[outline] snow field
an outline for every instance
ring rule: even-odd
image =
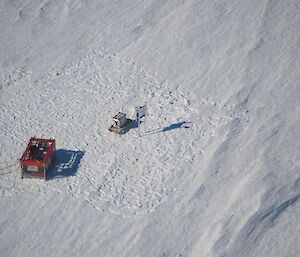
[[[61,193],[67,188],[68,192],[76,198],[83,199],[99,210],[128,215],[151,212],[176,189],[169,183],[174,177],[177,163],[183,159],[192,163],[195,158],[201,156],[210,137],[214,137],[220,129],[224,130],[228,124],[240,114],[234,113],[232,106],[221,106],[209,98],[201,100],[201,110],[194,110],[188,98],[179,92],[171,89],[166,81],[159,82],[155,76],[146,72],[132,60],[124,59],[100,49],[85,56],[79,62],[48,73],[39,80],[32,82],[29,74],[21,70],[13,74],[5,77],[3,92],[7,102],[3,104],[2,114],[10,121],[9,115],[13,115],[13,121],[6,125],[2,139],[4,148],[11,149],[9,155],[2,154],[1,158],[4,162],[18,158],[17,148],[24,148],[26,142],[19,143],[13,152],[9,144],[12,137],[16,142],[24,140],[13,131],[19,131],[28,136],[53,137],[57,139],[57,148],[67,149],[73,151],[79,150],[85,152],[75,177],[71,177],[46,181],[22,180],[17,179],[11,190],[6,190],[4,185],[15,178],[15,171],[1,180],[1,186],[4,194],[13,192],[17,193],[30,191],[46,193],[50,189]],[[138,137],[137,129],[130,130],[127,134],[120,136],[107,132],[112,116],[121,109],[133,118],[135,105],[147,103],[149,113],[142,128],[142,137]],[[77,157],[73,152],[69,158],[69,162],[60,164],[56,169],[60,172]],[[28,92],[16,92],[15,88],[21,84],[31,93],[28,99]],[[14,94],[18,95],[18,102],[8,101]],[[13,114],[5,110],[14,110]]]
[[[160,1],[78,0],[72,1],[40,0],[0,1],[0,243],[0,256],[83,256],[227,257],[242,256],[300,256],[299,203],[300,182],[299,175],[299,114],[299,62],[300,58],[299,43],[300,6],[298,1],[228,1],[210,0]],[[17,161],[31,136],[56,137],[58,160],[51,177],[48,181],[20,179]],[[149,114],[142,128],[142,137],[138,137],[136,129],[131,129],[127,134],[120,136],[108,132],[112,116],[122,110],[132,117],[134,106],[148,103]]]

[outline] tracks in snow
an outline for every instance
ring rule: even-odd
[[[174,89],[168,81],[159,81],[154,74],[148,73],[131,59],[121,59],[117,55],[108,53],[103,50],[94,50],[77,63],[49,73],[34,83],[30,79],[30,74],[24,72],[2,77],[4,95],[12,100],[1,105],[0,114],[6,113],[9,108],[16,117],[14,121],[6,123],[1,130],[0,136],[5,148],[14,153],[20,151],[18,143],[11,146],[7,137],[11,131],[15,142],[22,142],[32,135],[55,137],[59,147],[72,150],[83,149],[85,153],[76,176],[44,182],[33,180],[17,180],[13,189],[5,190],[5,181],[1,176],[0,181],[1,190],[6,193],[48,193],[53,191],[59,193],[68,193],[87,202],[97,209],[130,216],[154,211],[157,206],[177,190],[169,183],[183,160],[193,163],[194,159],[205,152],[206,145],[210,138],[224,132],[228,123],[241,114],[233,112],[233,106],[226,106],[213,102],[211,98],[200,99],[200,108],[194,109],[188,98]],[[146,124],[147,130],[143,137],[138,137],[133,129],[123,136],[111,135],[107,129],[114,114],[120,109],[132,116],[135,105],[147,102],[149,113]],[[14,94],[19,91],[17,99]],[[0,158],[5,160],[5,155]]]

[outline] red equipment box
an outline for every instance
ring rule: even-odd
[[[55,156],[55,139],[48,139],[36,138],[32,137],[29,142],[24,153],[23,154],[20,160],[21,170],[21,177],[32,178],[42,178],[47,179],[47,171],[54,162]]]

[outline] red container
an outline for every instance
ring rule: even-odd
[[[30,139],[28,144],[20,160],[21,170],[22,174],[22,178],[26,177],[29,178],[40,178],[47,179],[47,171],[54,161],[55,157],[55,139],[51,139],[35,138],[34,137]]]

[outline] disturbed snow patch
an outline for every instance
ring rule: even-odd
[[[3,76],[1,81],[4,86],[2,90],[3,99],[0,111],[5,120],[0,136],[3,143],[0,156],[3,163],[19,157],[29,136],[53,137],[57,139],[57,147],[73,151],[79,150],[84,152],[79,168],[74,172],[75,176],[49,180],[45,182],[33,180],[21,180],[12,172],[0,177],[0,184],[3,194],[20,193],[48,193],[54,191],[60,193],[68,193],[93,205],[97,209],[125,215],[140,214],[152,211],[175,190],[170,183],[182,161],[193,162],[196,156],[203,153],[208,140],[227,129],[227,124],[239,115],[233,112],[233,106],[221,105],[210,98],[200,99],[200,108],[194,109],[188,97],[179,92],[167,81],[161,81],[153,74],[148,73],[132,59],[121,59],[115,54],[110,54],[102,50],[94,50],[78,62],[49,73],[37,81],[32,82],[29,74],[22,71]],[[122,110],[133,119],[134,107],[147,102],[149,113],[142,129],[142,137],[138,137],[136,128],[121,136],[109,133],[107,129],[110,125],[112,116]],[[55,169],[60,172],[61,162]],[[15,144],[10,144],[12,138]]]

